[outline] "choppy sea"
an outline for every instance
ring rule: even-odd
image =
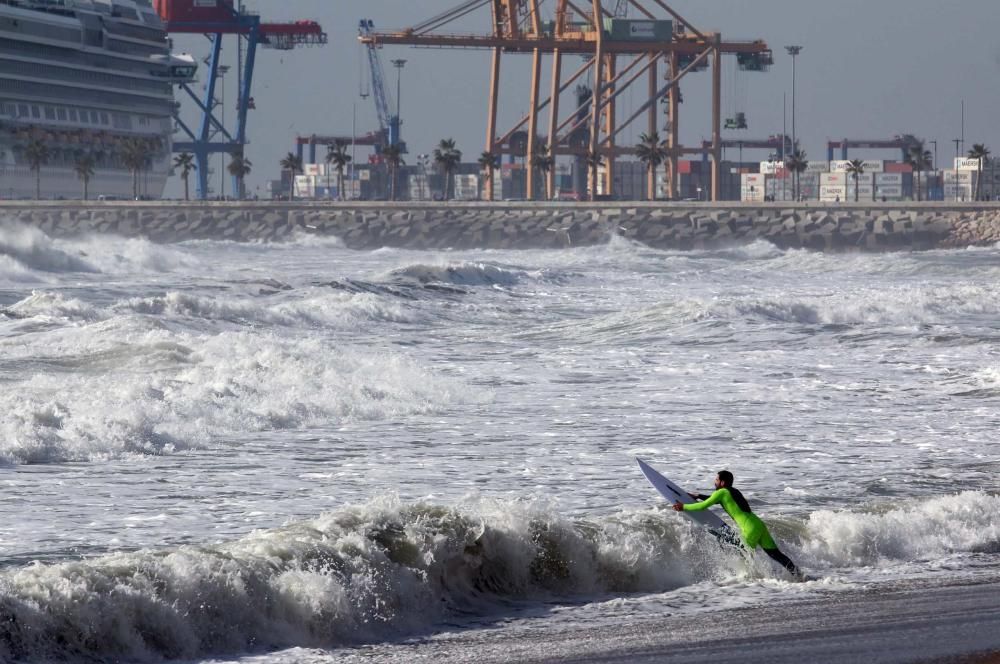
[[[1000,251],[996,248],[918,253],[826,255],[759,244],[716,251],[662,252],[618,239],[605,246],[548,251],[351,251],[332,238],[304,236],[280,245],[193,241],[169,246],[105,235],[57,241],[28,226],[0,225],[0,660],[335,661],[352,647],[426,637],[445,630],[486,630],[499,623],[607,625],[648,614],[696,615],[719,606],[771,605],[909,578],[942,577],[970,582],[997,565],[1000,548],[1000,464],[995,445],[1000,417]],[[746,560],[670,510],[635,467],[638,455],[690,490],[709,490],[716,470],[728,469],[784,550],[816,580],[795,584],[763,556]]]

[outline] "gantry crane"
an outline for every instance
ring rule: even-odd
[[[849,148],[886,149],[896,149],[902,152],[902,160],[906,160],[912,148],[923,145],[922,141],[910,134],[897,135],[891,139],[843,139],[839,141],[828,141],[828,160],[833,162],[835,150],[841,149],[841,160],[848,160]]]
[[[386,88],[384,70],[376,43],[369,39],[366,50],[371,80],[371,89],[381,133],[385,138],[385,145],[376,145],[376,151],[380,152],[382,147],[390,145],[400,145],[404,153],[406,151],[401,136],[401,120],[398,114],[391,111],[392,102]],[[359,37],[368,38],[374,34],[374,22],[368,19],[362,19],[359,23]]]
[[[197,196],[202,200],[209,196],[209,155],[223,153],[242,157],[247,140],[248,111],[254,108],[254,99],[251,95],[257,47],[289,50],[302,45],[325,44],[328,38],[319,24],[312,21],[299,21],[288,23],[264,23],[259,16],[234,7],[233,0],[219,0],[207,3],[202,0],[155,0],[155,8],[166,25],[168,33],[204,34],[210,42],[210,53],[206,60],[208,79],[201,99],[188,82],[179,85],[197,105],[201,113],[200,125],[192,129],[176,114],[175,119],[178,127],[190,140],[174,142],[174,152],[192,152],[197,162]],[[214,112],[219,105],[216,94],[221,73],[225,70],[221,63],[223,37],[234,34],[238,40],[239,64],[237,73],[239,80],[236,126],[234,130],[227,129]],[[234,192],[238,179],[234,175]]]
[[[547,146],[550,155],[569,154],[587,157],[590,162],[589,187],[592,194],[598,192],[598,163],[605,161],[603,189],[610,192],[616,157],[634,152],[631,147],[617,146],[616,139],[625,128],[645,114],[649,133],[657,132],[659,101],[666,96],[669,122],[667,130],[668,180],[671,196],[677,193],[677,161],[681,155],[701,153],[701,148],[688,149],[679,144],[679,83],[688,73],[702,69],[712,60],[712,199],[719,199],[721,180],[721,61],[723,54],[736,54],[742,69],[761,72],[773,64],[773,56],[765,41],[724,42],[720,33],[701,32],[662,0],[617,0],[610,11],[602,0],[592,0],[583,10],[571,0],[555,0],[554,14],[543,17],[540,0],[467,0],[454,9],[400,32],[364,34],[358,37],[363,43],[375,46],[389,44],[449,48],[480,48],[492,51],[486,149],[493,155],[510,149],[510,137],[527,125],[527,197],[534,197],[533,169],[539,138],[539,113],[549,106]],[[501,136],[497,131],[501,61],[503,53],[530,53],[532,57],[529,111],[511,130]],[[488,7],[492,15],[492,33],[487,35],[453,35],[440,33],[439,29],[459,18]],[[575,109],[564,119],[560,119],[559,96],[586,73],[591,71],[594,91],[587,106]],[[643,75],[647,81],[646,101],[624,122],[618,121],[616,99]],[[549,97],[541,99],[542,55],[552,56],[552,77]],[[583,55],[586,62],[566,79],[562,74],[563,57],[569,54]],[[585,145],[574,144],[571,138],[583,128],[589,132]],[[550,194],[554,189],[555,169],[549,169],[546,184]],[[661,84],[657,66],[662,60],[666,65],[665,83]],[[629,7],[642,17],[631,21],[624,18]],[[492,199],[493,178],[488,178],[486,196]],[[651,173],[648,185],[651,196],[656,187]],[[632,61],[619,68],[619,58]],[[644,3],[656,5],[653,12]]]

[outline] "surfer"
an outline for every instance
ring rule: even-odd
[[[715,482],[716,490],[710,496],[689,494],[694,499],[701,502],[685,504],[677,500],[673,506],[676,511],[698,511],[707,509],[719,503],[741,530],[743,543],[752,552],[759,544],[768,556],[781,565],[796,578],[802,578],[803,574],[798,568],[777,546],[763,521],[752,512],[748,502],[741,492],[733,487],[734,476],[731,472],[724,470],[718,472]]]

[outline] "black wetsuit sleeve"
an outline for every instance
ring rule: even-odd
[[[700,501],[708,500],[707,499],[711,497],[709,496],[711,495],[699,494],[695,494],[695,498]]]

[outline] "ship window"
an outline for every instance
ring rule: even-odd
[[[70,121],[74,122],[78,122],[78,117],[77,110],[75,109],[69,109],[68,114],[69,112],[69,117]]]
[[[55,110],[51,107],[45,106],[44,111],[45,119],[50,120],[55,120],[56,118]]]
[[[28,117],[29,113],[28,105],[23,104],[18,105],[18,115],[21,117]]]
[[[41,117],[41,113],[38,106],[32,104],[31,109],[31,113],[33,118],[38,119]]]
[[[57,111],[57,116],[60,121],[64,121],[64,123],[67,119],[67,113],[65,108],[58,108]]]
[[[102,112],[101,115],[101,123],[105,125],[109,125],[110,123],[110,119],[108,114]]]

